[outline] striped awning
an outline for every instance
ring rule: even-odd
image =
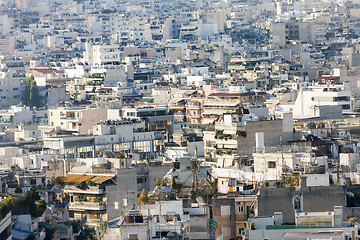
[[[88,175],[72,174],[63,179],[63,180],[65,183],[78,182],[87,181],[89,180],[95,183],[96,184],[102,184],[102,183],[111,179],[115,177],[116,176],[106,176],[92,175]]]

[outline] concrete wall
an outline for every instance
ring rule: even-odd
[[[151,189],[155,188],[156,184],[156,182],[157,178],[161,177],[161,178],[169,172],[169,170],[173,167],[172,163],[171,165],[153,166],[149,167],[149,188]]]
[[[283,132],[283,120],[273,120],[269,121],[246,122],[246,136],[240,136],[238,139],[238,154],[243,155],[241,154],[246,154],[251,155],[255,150],[255,136],[256,132],[264,132],[264,139],[265,147],[277,146],[280,145],[280,136],[282,136],[282,144],[284,145],[288,144],[287,141],[299,139],[299,134],[291,132]],[[288,129],[289,127],[284,128]]]
[[[225,239],[234,238],[236,237],[236,224],[235,220],[236,216],[235,211],[235,199],[233,198],[217,198],[219,199],[214,199],[213,204],[213,218],[218,224],[216,232],[216,236],[223,234],[223,238]],[[229,215],[225,214],[224,208],[230,208]],[[223,207],[223,212],[222,210]]]
[[[107,208],[107,212],[108,220],[111,220],[122,215],[126,210],[128,206],[130,208],[137,203],[137,191],[138,193],[137,184],[137,179],[136,168],[130,169],[117,169],[117,175],[115,180],[117,184],[116,185],[106,186]]]
[[[330,186],[326,187],[320,186],[322,187],[301,187],[298,192],[295,188],[264,188],[260,189],[260,194],[258,198],[258,216],[270,216],[274,214],[274,212],[282,212],[283,216],[283,222],[294,221],[295,217],[293,203],[293,199],[296,194],[303,197],[303,211],[314,212],[333,211],[334,206],[342,206],[344,210],[346,201],[345,188],[342,186]],[[347,214],[343,214],[345,221],[347,218]]]
[[[128,209],[130,209],[133,205],[138,204],[137,198],[139,193],[144,189],[148,191],[154,188],[156,184],[156,179],[165,175],[170,169],[170,165],[166,165],[164,166],[156,166],[148,168],[144,166],[138,166],[134,168],[128,168],[118,169],[115,180],[117,184],[106,187],[107,204],[107,208],[108,220],[110,220],[120,216],[122,214]],[[137,183],[137,178],[139,178],[142,177],[144,182],[142,183]]]
[[[309,229],[290,229],[270,230],[266,230],[260,229],[262,230],[254,230],[250,231],[249,238],[249,240],[253,240],[264,239],[273,240],[284,239],[284,233],[301,233],[305,234],[300,238],[296,238],[299,239],[309,239],[307,233],[309,233]],[[334,228],[320,228],[316,229],[316,228],[311,230],[312,234],[313,233],[321,233],[326,236],[322,236],[318,234],[318,239],[346,239],[341,235],[337,236],[336,237],[330,234],[326,234],[326,232],[330,232],[334,230]],[[343,231],[342,235],[346,235],[351,236],[352,231],[354,231],[356,237],[357,235],[357,228],[353,227],[348,227],[344,228],[336,228],[337,231]],[[286,239],[290,239],[289,238],[285,238]]]
[[[97,123],[102,120],[106,120],[107,118],[107,109],[103,108],[99,108],[101,109],[94,109],[86,110],[82,112],[82,117],[78,119],[80,120],[78,121],[82,123],[82,126],[79,127],[79,133],[82,134],[89,134],[88,130],[92,130],[93,126]]]

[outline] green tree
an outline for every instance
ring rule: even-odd
[[[157,178],[156,182],[156,186],[160,186],[162,182],[161,177],[160,177],[158,178]]]
[[[351,217],[352,218],[349,218],[348,222],[351,226],[355,226],[353,225],[357,222],[357,218],[355,217]]]
[[[12,211],[12,214],[15,215],[32,214],[30,215],[34,218],[41,216],[44,212],[46,208],[46,204],[44,200],[40,200],[40,196],[35,187],[33,187],[21,198],[15,198],[11,196],[9,196],[6,198],[0,201],[0,219],[1,219],[10,211]]]
[[[15,193],[23,193],[22,188],[21,187],[17,187],[15,190]]]
[[[31,76],[27,78],[26,83],[24,97],[24,101],[25,105],[32,107],[39,107],[41,103],[41,99],[39,95],[39,91],[36,83],[33,76]]]
[[[147,204],[149,202],[150,198],[148,195],[148,192],[144,189],[143,189],[138,199],[141,205]]]
[[[32,81],[30,87],[30,106],[32,107],[36,106],[34,107],[38,107],[40,106],[40,102],[39,91],[35,81]]]
[[[30,90],[31,82],[35,81],[34,80],[34,78],[31,74],[31,76],[27,78],[26,83],[25,89],[24,100],[25,105],[28,105],[29,107],[30,103]]]
[[[61,177],[57,177],[53,179],[55,187],[59,188],[63,188],[65,184],[62,179]]]
[[[44,212],[46,209],[46,202],[43,200],[39,200],[35,201],[32,205],[33,206],[30,210],[30,213],[32,217],[37,218],[35,217],[40,217]]]

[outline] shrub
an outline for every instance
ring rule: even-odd
[[[86,182],[84,181],[80,181],[82,182],[77,182],[75,185],[76,187],[82,190],[84,190],[88,189],[88,186]]]
[[[15,190],[15,193],[23,193],[22,188],[21,187],[17,187]]]
[[[96,185],[93,181],[89,180],[85,183],[89,186],[96,186]]]
[[[65,184],[62,179],[63,178],[57,177],[56,177],[54,181],[55,188],[56,187],[58,187],[63,188]]]
[[[144,189],[143,189],[138,199],[141,205],[147,204],[149,202],[150,198],[148,195],[148,192]]]
[[[160,186],[162,182],[161,177],[160,177],[158,178],[157,178],[156,182],[156,186]]]

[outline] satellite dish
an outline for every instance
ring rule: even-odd
[[[197,203],[204,203],[204,201],[202,197],[198,196],[196,199]]]
[[[102,229],[98,229],[95,231],[97,238],[98,236],[98,239],[104,236],[104,231]]]

